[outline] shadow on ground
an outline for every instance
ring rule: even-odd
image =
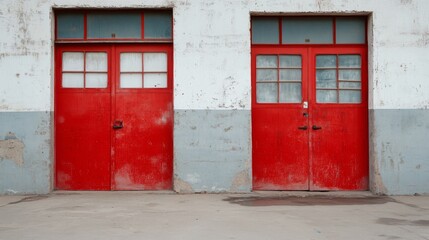
[[[234,204],[238,204],[244,206],[260,207],[261,206],[321,206],[319,205],[327,206],[334,205],[332,206],[345,205],[363,205],[384,204],[388,202],[397,202],[393,199],[388,197],[383,196],[365,197],[354,197],[312,196],[299,197],[295,196],[269,197],[257,197],[254,196],[250,197],[230,197],[223,200]]]

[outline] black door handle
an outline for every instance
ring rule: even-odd
[[[323,128],[320,126],[313,125],[312,128],[314,130],[319,130]]]
[[[309,128],[306,126],[299,126],[298,129],[301,130],[306,130]]]
[[[121,120],[115,120],[113,124],[113,129],[119,129],[123,128],[123,121]]]

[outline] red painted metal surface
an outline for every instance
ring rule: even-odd
[[[168,88],[164,89],[122,89],[116,88],[115,96],[115,119],[123,122],[123,128],[114,131],[114,166],[112,176],[112,188],[116,190],[150,190],[171,189],[172,187],[173,119],[172,86],[172,53],[171,48],[148,47],[144,48],[140,47],[127,46],[127,47],[116,47],[116,59],[119,59],[120,53],[131,52],[166,52],[168,57]],[[119,71],[116,74],[116,86],[119,86]]]
[[[146,46],[138,45],[128,46],[115,44],[95,45],[70,45],[56,45],[55,100],[55,188],[67,190],[147,190],[172,189],[173,113],[172,100],[172,44]],[[168,56],[168,88],[162,89],[134,89],[130,90],[118,89],[119,63],[119,51],[130,50],[134,52],[144,52],[149,51],[166,52]],[[68,88],[61,88],[62,52],[82,52],[84,51],[93,52],[106,52],[108,56],[108,87],[100,89]],[[116,120],[122,120],[123,128],[114,129],[114,125],[120,124]]]
[[[319,46],[252,46],[252,126],[253,190],[364,190],[368,188],[368,138],[367,67],[366,47],[348,46],[349,47]],[[362,102],[355,104],[336,104],[316,103],[316,81],[315,60],[317,54],[360,54],[362,59]],[[256,103],[256,56],[260,54],[300,54],[303,60],[302,77],[302,102],[297,104],[273,103]],[[298,130],[302,126],[307,126],[307,130]],[[312,125],[321,127],[321,129],[314,130]],[[309,108],[302,107],[307,100]]]
[[[110,49],[102,46],[97,46],[93,47],[58,47],[56,50],[56,76],[55,113],[55,147],[56,169],[56,188],[67,190],[110,190],[110,169],[111,141],[110,137],[111,125],[111,115],[110,110],[111,108],[110,83],[106,89],[61,88],[62,62],[62,53],[75,51],[80,52],[86,51],[97,52],[106,52],[110,55]]]
[[[362,92],[362,102],[355,104],[326,104],[316,103],[315,98],[315,73],[312,71],[310,82],[310,106],[311,111],[310,120],[310,126],[320,126],[321,130],[310,130],[310,150],[311,154],[310,165],[310,190],[364,190],[368,189],[368,150],[368,127],[367,64],[366,47],[343,48],[339,47],[333,47],[331,48],[322,48],[310,49],[310,58],[315,59],[317,54],[353,54],[360,55],[362,60]],[[314,60],[309,68],[314,69]]]
[[[253,189],[258,190],[306,190],[308,187],[309,170],[308,153],[308,131],[299,129],[299,127],[308,125],[308,118],[305,116],[306,110],[302,108],[302,103],[292,103],[256,104],[255,100],[256,96],[255,92],[256,86],[255,80],[253,80],[252,86],[254,90],[253,95],[252,122],[253,144]],[[307,49],[303,48],[288,49],[287,51],[274,48],[270,49],[253,49],[252,56],[252,75],[254,79],[256,75],[256,56],[260,54],[276,55],[281,54],[286,54],[301,55],[303,63],[307,61]],[[307,78],[307,67],[303,64],[303,78]],[[303,99],[307,98],[307,91],[302,91]],[[303,81],[303,88],[307,88],[307,83]]]

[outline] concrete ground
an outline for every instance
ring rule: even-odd
[[[296,192],[259,192],[248,194],[197,194],[183,195],[167,192],[55,192],[49,195],[35,196],[0,196],[0,239],[71,239],[75,240],[90,239],[119,239],[123,240],[134,239],[154,240],[159,239],[197,239],[201,240],[244,239],[272,240],[277,239],[366,239],[429,239],[429,196],[412,196],[384,197],[374,196],[366,192],[345,192],[318,193]]]

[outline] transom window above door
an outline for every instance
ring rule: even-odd
[[[350,16],[344,17],[294,17],[290,16],[284,17],[270,17],[256,16],[252,18],[252,44],[271,44],[280,45],[303,44],[362,44],[366,44],[366,17],[361,17]]]
[[[136,10],[120,10],[116,11],[88,10],[56,10],[56,42],[97,41],[122,41],[161,42],[172,42],[172,14],[171,10],[146,10],[142,11]]]

